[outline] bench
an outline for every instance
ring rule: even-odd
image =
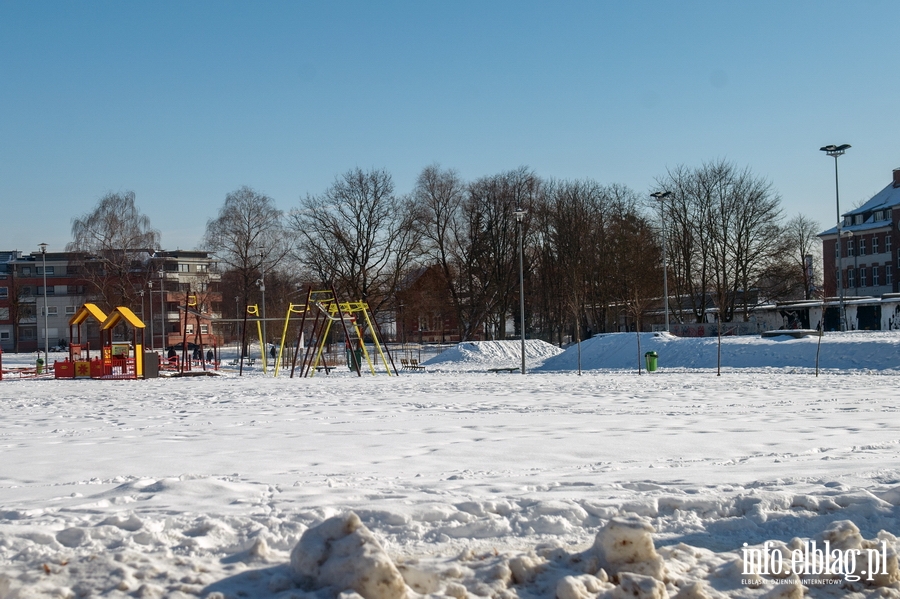
[[[419,364],[417,359],[411,359],[401,358],[401,369],[406,370],[425,370],[425,366]]]

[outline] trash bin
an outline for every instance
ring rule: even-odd
[[[143,375],[145,379],[155,378],[159,378],[160,362],[160,355],[155,351],[145,351],[143,355]]]
[[[649,351],[644,354],[645,358],[646,366],[646,370],[649,372],[654,372],[657,370],[658,360],[658,356],[657,352],[653,351]]]
[[[361,370],[362,368],[362,360],[363,352],[361,347],[358,347],[353,350],[353,354],[355,355],[356,363]],[[351,355],[351,350],[347,348],[346,353],[347,364],[350,371],[356,371],[353,360],[353,355]]]
[[[37,358],[36,363],[36,373],[37,375],[41,375],[43,373],[44,361],[42,358]]]

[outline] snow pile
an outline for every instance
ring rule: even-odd
[[[316,588],[330,587],[337,591],[354,591],[366,599],[405,599],[406,589],[404,580],[391,560],[369,529],[365,527],[355,513],[350,512],[347,516],[330,518],[319,525],[306,531],[291,554],[291,567],[295,577],[304,586]]]
[[[848,332],[825,334],[818,348],[819,338],[814,336],[796,339],[788,336],[764,338],[756,336],[726,336],[721,339],[721,365],[726,368],[789,368],[815,369],[817,349],[820,369],[864,369],[879,370],[900,369],[900,332]],[[706,369],[717,367],[718,340],[714,337],[692,338],[677,337],[666,333],[640,333],[640,351],[636,333],[599,334],[581,343],[581,369],[637,369],[639,360],[643,368],[644,353],[652,351],[657,352],[659,368]],[[548,359],[537,369],[545,371],[570,371],[578,368],[578,346],[571,346],[564,352]]]
[[[513,370],[521,367],[521,340],[509,341],[487,341],[463,342],[424,362],[430,370],[445,371]],[[526,367],[531,368],[564,351],[556,346],[540,340],[525,340],[525,353]]]

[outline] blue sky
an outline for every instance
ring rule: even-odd
[[[140,208],[160,231],[165,249],[194,248],[229,192],[245,184],[274,198],[287,211],[304,195],[322,193],[338,175],[354,167],[388,169],[400,194],[410,191],[421,168],[436,162],[469,180],[525,165],[546,178],[587,178],[626,185],[643,194],[656,190],[654,180],[671,167],[727,159],[773,182],[788,216],[801,212],[829,227],[835,220],[833,161],[817,149],[824,144],[852,144],[840,163],[842,209],[864,201],[891,181],[891,170],[900,165],[895,136],[900,129],[900,88],[896,27],[900,19],[900,2],[697,2],[229,2],[64,2],[0,0],[0,249],[36,250],[41,241],[58,251],[70,240],[71,219],[87,212],[109,191],[134,190]]]

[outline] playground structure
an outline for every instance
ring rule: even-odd
[[[58,379],[69,378],[120,379],[136,379],[154,377],[158,372],[158,362],[153,361],[157,353],[148,351],[151,361],[147,361],[144,349],[144,323],[128,308],[120,306],[107,315],[95,305],[87,303],[69,320],[69,354],[66,360],[54,362],[54,376]],[[92,319],[99,324],[101,336],[101,351],[99,356],[91,358],[89,345],[82,342],[82,326]],[[113,332],[116,326],[123,323],[131,327],[131,341],[113,341]]]
[[[194,363],[198,363],[203,371],[207,371],[208,365],[217,370],[218,358],[218,346],[214,343],[209,345],[209,349],[214,350],[212,364],[208,361],[204,346],[203,328],[201,322],[203,315],[198,308],[197,296],[189,293],[185,295],[185,302],[183,306],[179,306],[182,316],[181,330],[184,331],[181,344],[182,348],[181,357],[172,360],[171,352],[166,366],[167,370],[176,370],[182,375],[187,371],[192,370]],[[195,319],[194,338],[195,349],[192,355],[188,354],[189,349],[187,340],[189,319],[192,315]]]
[[[275,374],[277,378],[282,356],[286,343],[289,324],[292,316],[301,316],[291,364],[290,378],[297,373],[303,377],[310,377],[322,369],[327,373],[335,367],[326,363],[324,352],[333,326],[340,322],[347,358],[347,365],[360,377],[365,367],[372,375],[377,374],[376,363],[380,360],[388,376],[399,375],[389,350],[381,341],[382,336],[376,320],[370,316],[368,304],[361,301],[340,302],[333,288],[325,290],[314,290],[311,286],[308,290],[305,304],[289,304],[285,319],[280,346],[275,363]],[[312,325],[308,343],[304,344],[306,324]],[[247,314],[258,314],[257,306],[247,306]],[[367,335],[371,340],[374,351],[370,352],[365,341]],[[301,350],[303,354],[297,371]],[[260,331],[260,344],[264,346]]]

